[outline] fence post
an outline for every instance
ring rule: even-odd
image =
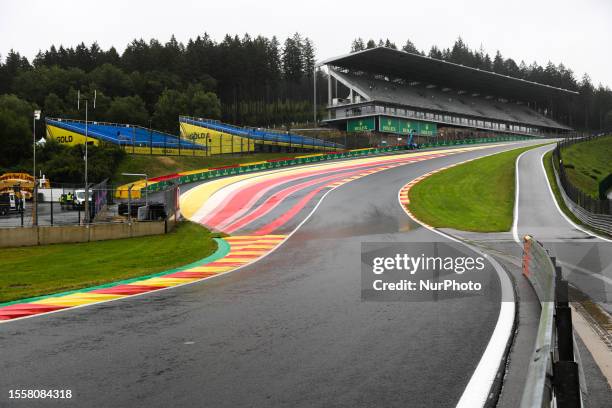
[[[578,365],[575,361],[558,361],[553,364],[553,374],[556,402],[558,408],[569,408],[580,407],[582,406],[581,401],[579,380]]]
[[[50,223],[53,227],[54,222],[53,203],[53,190],[51,186],[50,191]]]
[[[133,187],[133,184],[131,184],[128,188],[128,223],[131,224],[131,191]]]

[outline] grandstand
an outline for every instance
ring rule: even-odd
[[[205,119],[181,116],[179,120],[181,137],[134,125],[91,121],[87,123],[87,139],[89,144],[97,145],[101,142],[109,143],[121,146],[127,153],[166,155],[185,155],[204,156],[229,153],[244,153],[260,151],[329,151],[343,149],[342,145],[328,141],[286,132],[276,132],[268,130],[245,128]],[[66,119],[46,118],[47,137],[67,145],[85,144],[85,121]]]
[[[379,47],[328,59],[318,65],[328,67],[328,117],[323,121],[331,126],[351,132],[374,132],[398,134],[407,134],[413,131],[420,136],[429,137],[452,131],[475,132],[537,136],[557,135],[570,132],[571,128],[562,122],[570,122],[565,112],[576,92],[510,77],[384,47]]]
[[[343,145],[320,139],[287,132],[278,132],[265,129],[241,127],[227,124],[218,121],[182,116],[179,119],[180,124],[181,138],[205,147],[212,154],[258,151],[274,151],[285,150],[298,151],[302,150],[307,151],[314,150],[325,151],[343,149]]]
[[[87,135],[89,142],[96,145],[100,142],[104,142],[118,145],[128,152],[144,154],[192,155],[206,155],[206,147],[188,140],[184,140],[174,135],[134,125],[99,122],[87,122]],[[46,118],[47,136],[63,144],[72,145],[85,144],[85,122],[77,120]]]

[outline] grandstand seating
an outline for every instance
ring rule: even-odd
[[[294,147],[315,148],[315,149],[328,148],[342,148],[343,146],[338,144],[314,138],[291,133],[284,133],[267,130],[247,128],[240,127],[215,121],[198,118],[181,117],[179,121],[189,124],[227,134],[251,139],[256,144],[276,144]]]
[[[121,124],[116,124],[100,122],[89,122],[87,132],[89,137],[102,141],[123,146],[131,146],[161,148],[172,149],[184,149],[205,150],[203,146],[187,140],[181,139],[176,136],[162,132],[138,126]],[[54,119],[46,118],[47,124],[77,133],[85,135],[85,122],[62,119]]]
[[[476,97],[466,94],[459,94],[455,92],[444,92],[437,88],[429,88],[422,86],[412,86],[399,82],[394,82],[363,75],[345,73],[334,70],[334,75],[362,90],[366,97],[372,100],[406,106],[410,106],[437,111],[454,113],[482,118],[482,120],[498,120],[542,127],[568,128],[524,105],[501,102],[495,99],[486,99],[482,97]]]

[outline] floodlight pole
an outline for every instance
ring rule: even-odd
[[[85,161],[85,218],[87,225],[90,221],[89,212],[89,195],[88,186],[89,188],[88,179],[88,99],[85,100]]]
[[[40,110],[35,110],[33,116],[33,217],[32,222],[33,226],[36,226],[38,221],[37,218],[37,190],[36,167],[36,121],[40,116]]]
[[[317,88],[316,84],[317,78],[316,79],[317,69],[316,64],[315,66],[313,76],[314,92],[313,101],[314,121],[314,126],[316,129],[317,125]]]
[[[90,219],[89,196],[88,169],[88,105],[89,97],[83,98],[85,101],[85,155],[84,159],[85,175],[85,184],[84,203],[85,207],[84,209],[85,223],[89,225]],[[94,104],[93,106],[95,110],[96,94],[97,93],[94,89],[94,96],[93,98]],[[79,90],[78,97],[78,103],[77,105],[80,109],[80,101],[81,97]]]
[[[33,120],[33,172],[34,182],[36,182],[36,128],[35,130],[36,122],[36,113],[34,113]]]

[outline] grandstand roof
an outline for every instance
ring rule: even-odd
[[[353,70],[392,76],[422,82],[427,84],[440,85],[455,89],[524,101],[547,101],[551,98],[562,97],[568,97],[579,94],[573,91],[511,77],[419,55],[384,47],[377,47],[328,59],[319,63],[318,66],[328,65]]]
[[[350,85],[366,98],[372,101],[380,101],[402,106],[407,106],[435,111],[446,112],[486,119],[500,120],[506,122],[531,125],[548,128],[569,129],[569,128],[544,115],[530,108],[525,104],[518,104],[513,102],[503,103],[493,99],[488,100],[481,97],[473,97],[468,94],[460,95],[456,93],[446,93],[439,89],[434,88],[430,89],[424,86],[412,86],[363,76],[337,72],[334,68],[330,68],[330,72],[334,77],[338,78],[346,85]]]

